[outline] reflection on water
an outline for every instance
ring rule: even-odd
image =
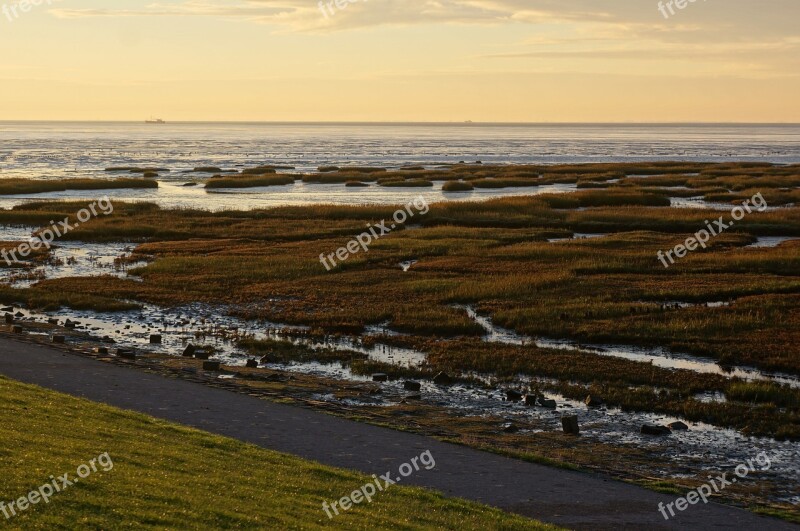
[[[485,341],[519,345],[534,344],[538,347],[569,350],[621,358],[639,362],[650,363],[658,367],[673,369],[684,369],[702,373],[717,374],[731,378],[735,377],[750,381],[770,381],[789,385],[794,388],[800,388],[800,378],[792,375],[766,373],[755,368],[741,367],[722,367],[714,360],[683,354],[677,354],[660,347],[645,347],[610,345],[593,345],[579,344],[574,341],[536,338],[521,335],[494,325],[490,318],[481,316],[472,308],[467,306],[456,306],[466,311],[471,318],[486,330]]]
[[[568,193],[578,190],[575,184],[558,184],[534,187],[518,187],[499,189],[478,189],[468,194],[453,196],[442,191],[443,182],[435,182],[432,188],[407,188],[383,187],[373,184],[356,192],[342,184],[321,184],[298,181],[290,185],[243,189],[215,190],[209,193],[202,186],[188,187],[172,182],[160,181],[159,189],[131,189],[107,191],[75,191],[55,192],[17,196],[0,196],[0,208],[7,209],[34,200],[93,200],[107,193],[115,201],[155,203],[164,208],[183,208],[215,211],[230,210],[247,210],[271,208],[282,206],[297,206],[323,204],[352,205],[394,205],[405,204],[412,199],[422,195],[428,203],[459,201],[475,201],[503,197],[527,196],[548,193]]]

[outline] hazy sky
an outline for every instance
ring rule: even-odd
[[[35,119],[140,120],[153,115],[169,120],[566,121],[739,121],[800,122],[800,0],[697,0],[665,19],[654,0],[358,0],[324,15],[315,0],[51,0],[22,13],[19,0],[0,0],[0,119]]]

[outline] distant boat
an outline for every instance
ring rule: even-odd
[[[146,124],[164,124],[166,123],[163,119],[157,118],[152,118],[145,121]]]

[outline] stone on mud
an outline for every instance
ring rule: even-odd
[[[644,435],[661,436],[670,435],[671,431],[668,427],[664,426],[646,424],[641,427],[640,433]]]
[[[580,431],[579,428],[578,419],[577,415],[566,415],[561,417],[563,431],[565,434],[574,435],[579,435]]]

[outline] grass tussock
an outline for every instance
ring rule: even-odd
[[[53,180],[37,180],[13,178],[11,179],[0,179],[0,195],[12,195],[66,191],[71,190],[101,190],[124,189],[149,189],[158,188],[158,183],[152,180],[131,178],[107,179],[75,179]]]

